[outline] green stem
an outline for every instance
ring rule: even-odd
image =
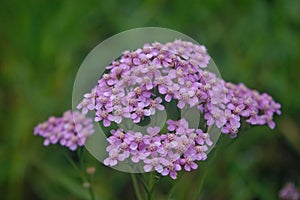
[[[65,156],[70,163],[79,173],[82,179],[82,181],[84,181],[88,180],[90,184],[89,191],[89,195],[90,193],[91,200],[95,200],[94,189],[93,191],[92,183],[93,181],[91,176],[87,178],[87,177],[84,171],[84,156],[85,150],[82,148],[81,148],[77,150],[77,154],[79,161],[79,163],[80,167],[78,167],[74,161],[67,155],[65,155]]]
[[[95,174],[91,173],[93,174],[88,174],[88,180],[90,184],[89,191],[89,195],[90,193],[91,200],[95,200],[95,195],[93,185],[93,175]]]
[[[81,170],[84,171],[84,166],[85,168],[84,163],[84,155],[85,149],[83,148],[79,148],[77,151],[77,153],[78,157]]]
[[[143,174],[139,174],[140,180],[143,186],[143,187],[145,190],[147,194],[148,196],[148,194],[150,191],[150,190],[147,183],[145,181],[143,176],[141,175]]]
[[[151,200],[153,196],[152,197],[153,193],[154,189],[155,189],[155,185],[159,182],[160,178],[160,176],[156,181],[155,173],[153,172],[152,171],[149,177],[148,182],[148,184],[145,180],[142,174],[139,174],[139,180],[140,180],[145,191],[146,192],[147,200]]]
[[[220,150],[220,149],[224,149],[225,148],[220,148],[220,146],[217,147],[219,148],[216,148],[215,152],[213,152],[211,157],[210,158],[207,162],[205,166],[203,166],[204,168],[203,176],[201,178],[200,184],[196,193],[196,194],[193,199],[195,200],[199,199],[199,198],[201,194],[201,192],[203,188],[204,182],[208,173],[208,172],[210,168],[211,167],[209,167],[212,162],[216,159],[217,155]],[[219,142],[220,144],[220,141]]]
[[[139,200],[143,200],[142,196],[138,183],[136,176],[136,174],[132,173],[131,172],[131,176],[133,184],[137,199]]]
[[[77,166],[75,162],[68,156],[70,155],[64,154],[65,157],[75,170],[78,171],[79,175],[80,173],[80,177],[82,178],[83,181],[85,178],[85,176],[81,169]]]
[[[154,189],[155,181],[154,173],[152,171],[149,178],[148,186],[147,199],[147,200],[151,200],[152,198],[152,194]]]
[[[199,185],[198,190],[198,191],[194,197],[194,200],[198,200],[201,194],[202,189],[204,184],[205,178],[206,180],[207,171],[206,169],[203,175],[203,177],[201,177],[200,187]]]
[[[181,173],[181,174],[176,181],[175,184],[174,183],[168,195],[167,199],[170,200],[171,200],[172,197],[177,188],[178,185],[184,174],[185,173]]]
[[[90,183],[89,192],[91,199],[91,200],[95,200],[95,196],[93,188],[93,182],[91,176],[89,180]]]

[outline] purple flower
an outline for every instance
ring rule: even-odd
[[[210,60],[209,56],[205,47],[201,45],[197,45],[190,42],[176,40],[172,42],[163,44],[157,42],[150,44],[146,44],[141,48],[134,51],[125,51],[120,58],[107,67],[107,73],[103,75],[91,93],[87,94],[78,106],[84,114],[92,109],[96,111],[95,121],[103,121],[104,126],[109,126],[112,122],[121,123],[124,118],[132,119],[133,123],[138,123],[146,116],[155,115],[157,110],[165,110],[164,105],[173,100],[178,101],[177,107],[182,110],[187,104],[191,107],[196,106],[205,119],[208,126],[216,125],[224,134],[228,134],[232,137],[236,137],[241,125],[240,121],[244,120],[248,123],[262,125],[267,124],[270,128],[274,128],[275,124],[273,119],[275,114],[280,114],[280,106],[266,93],[260,94],[256,91],[248,88],[242,84],[234,84],[226,82],[213,73],[205,70]],[[154,169],[160,173],[175,178],[178,171],[182,169],[187,171],[198,168],[196,162],[207,158],[206,151],[213,144],[208,133],[204,133],[201,129],[191,129],[185,119],[175,121],[168,119],[167,124],[167,131],[162,133],[159,127],[150,127],[144,135],[140,132],[117,130],[108,138],[109,144],[108,152],[114,151],[107,161],[108,165],[114,165],[121,159],[130,158],[132,162],[143,162],[145,171]],[[49,137],[45,143],[56,141],[56,137]],[[161,163],[161,158],[168,162]],[[74,142],[78,139],[73,137]],[[115,150],[119,151],[117,156]]]
[[[126,143],[126,140],[128,144],[130,144],[129,148],[132,150],[137,150],[140,144],[143,140],[143,136],[140,132],[136,132],[136,133],[129,134],[127,138],[124,140]]]
[[[264,120],[263,116],[259,116],[258,113],[258,112],[253,111],[251,112],[250,113],[250,117],[245,121],[248,123],[252,125],[263,125],[265,122],[265,118]]]
[[[210,126],[211,126],[215,123],[218,128],[220,128],[226,123],[226,119],[223,111],[218,109],[215,109],[210,112],[205,113],[204,117],[207,121],[207,125]]]
[[[194,91],[187,88],[182,88],[178,91],[180,92],[174,97],[177,98],[179,100],[177,106],[178,108],[182,109],[186,104],[187,102],[191,107],[195,105],[198,101],[197,96],[196,98],[195,93]]]
[[[237,136],[238,128],[239,127],[232,126],[229,124],[228,124],[222,128],[222,133],[229,134],[231,134],[229,135],[233,138]]]
[[[68,147],[72,151],[76,150],[79,146],[83,146],[85,143],[87,138],[94,133],[94,127],[93,129],[92,119],[88,118],[84,115],[77,111],[71,112],[73,111],[66,111],[62,117],[50,117],[47,121],[42,123],[38,125],[34,128],[34,134],[41,136],[45,138],[44,143],[45,146],[52,144],[60,143],[60,145]]]
[[[299,200],[300,198],[300,194],[299,190],[297,190],[296,186],[292,183],[287,183],[279,192],[279,198],[282,200]]]
[[[165,166],[161,172],[162,175],[164,176],[171,175],[169,176],[173,179],[176,179],[177,177],[177,171],[180,171],[182,168],[179,163],[175,162],[169,162],[169,163],[166,167]]]
[[[173,99],[178,100],[178,108],[182,109],[187,104],[191,106],[198,105],[199,111],[203,113],[208,125],[210,126],[215,124],[226,132],[237,133],[239,126],[239,120],[233,118],[228,120],[224,112],[227,108],[236,116],[245,118],[246,122],[259,125],[268,124],[270,128],[276,127],[273,118],[274,114],[280,114],[280,105],[273,100],[267,93],[259,94],[256,90],[251,90],[242,84],[235,85],[224,81],[216,76],[216,74],[203,70],[207,65],[210,59],[205,47],[188,42],[178,40],[165,44],[156,43],[144,45],[143,48],[132,51],[125,51],[119,60],[115,61],[107,67],[110,71],[99,80],[97,85],[90,94],[84,95],[84,100],[77,106],[84,113],[96,108],[96,121],[102,121],[107,127],[112,120],[117,123],[121,123],[123,117],[132,119],[134,123],[139,123],[144,116],[154,115],[156,110],[163,110],[162,100],[169,102]],[[164,97],[156,97],[155,90]]]
[[[154,85],[150,78],[146,76],[142,77],[137,78],[136,82],[142,86],[144,86],[148,91],[154,88]]]
[[[196,145],[194,149],[195,153],[192,155],[194,155],[194,159],[199,161],[204,160],[208,159],[207,158],[207,154],[205,153],[208,149],[209,148],[205,145],[201,146],[202,145],[197,145],[197,147]]]
[[[134,123],[138,123],[140,122],[142,117],[145,116],[145,112],[147,112],[144,108],[147,106],[144,103],[140,102],[139,104],[138,102],[136,109],[135,107],[134,112],[135,113],[131,114],[131,119],[132,119]]]
[[[151,136],[156,136],[160,131],[160,127],[149,127],[148,126],[147,131],[150,135]]]
[[[196,159],[193,159],[189,156],[186,157],[181,159],[180,160],[180,164],[185,167],[183,168],[187,171],[191,171],[192,169],[194,170],[198,168],[198,165],[193,161]]]
[[[173,100],[177,101],[177,108],[182,109],[187,105],[191,107],[195,106],[204,117],[206,125],[211,126],[215,124],[225,134],[229,134],[232,138],[237,136],[242,120],[252,125],[268,125],[271,129],[275,128],[274,115],[281,114],[280,106],[270,95],[252,90],[241,84],[234,84],[226,82],[215,74],[204,69],[208,64],[210,59],[205,46],[179,40],[163,44],[159,43],[145,44],[142,48],[132,51],[125,51],[119,58],[106,67],[107,71],[98,81],[96,86],[88,93],[83,95],[83,100],[76,106],[85,114],[91,111],[95,111],[94,121],[103,123],[105,127],[109,127],[113,121],[119,125],[125,117],[135,123],[139,123],[144,117],[155,115],[157,110],[165,110],[164,105]],[[179,171],[183,170],[188,171],[195,170],[198,166],[197,161],[204,161],[207,157],[208,146],[213,144],[208,133],[204,133],[202,129],[192,129],[184,118],[176,121],[168,119],[166,123],[167,127],[162,129],[158,127],[148,127],[146,133],[135,132],[131,130],[124,131],[123,129],[111,130],[111,134],[107,139],[109,144],[106,149],[108,156],[103,163],[108,166],[115,166],[126,159],[130,162],[142,164],[145,171],[155,170],[164,176],[168,175],[175,179]],[[35,128],[34,133],[45,138],[44,145],[59,143],[73,150],[85,144],[87,137],[93,133],[92,120],[79,113],[68,111],[60,118],[50,117],[47,122],[42,123]]]
[[[160,65],[156,65],[152,63],[151,62],[149,66],[144,66],[141,70],[141,71],[143,74],[151,79],[154,77],[157,78],[161,77],[161,70],[162,66]],[[167,80],[165,81],[161,81],[163,82],[167,82]]]
[[[77,109],[82,110],[82,114],[86,114],[89,111],[95,109],[95,100],[97,97],[96,88],[93,88],[91,92],[91,93],[84,94],[84,98],[81,103],[78,104]]]
[[[168,75],[166,76],[161,76],[161,75],[157,77],[155,81],[156,85],[158,86],[158,90],[160,94],[166,94],[168,90],[168,86],[174,85],[173,84],[173,82],[172,82],[170,77]]]
[[[130,118],[131,115],[130,114],[129,109],[125,107],[124,109],[123,107],[119,105],[120,106],[116,106],[112,109],[114,109],[113,120],[115,122],[118,124],[120,124],[122,121],[123,117],[128,118]]]
[[[145,164],[144,167],[145,172],[149,172],[154,168],[158,173],[162,173],[163,169],[163,165],[164,166],[168,164],[168,161],[163,158],[159,157],[154,157],[156,158],[146,159],[144,161]]]
[[[165,94],[165,101],[167,102],[171,102],[172,98],[176,95],[177,96],[178,91],[180,88],[181,87],[177,84],[173,84],[173,85],[162,88],[159,90],[160,94]]]
[[[125,154],[120,154],[119,150],[115,149],[112,149],[109,153],[109,157],[108,157],[102,162],[106,165],[109,166],[113,166],[117,165],[118,161],[124,161],[126,158]]]
[[[138,66],[142,64],[147,64],[149,62],[149,58],[153,57],[149,54],[147,54],[143,53],[141,49],[139,49],[135,51],[137,54],[133,59],[133,61],[132,59],[133,64]]]
[[[184,77],[184,72],[183,70],[179,68],[180,69],[175,70],[171,69],[169,72],[169,75],[167,75],[171,78],[169,79],[177,79],[177,81],[180,85],[184,85],[186,80]]]
[[[168,124],[168,127],[167,127],[169,131],[174,131],[178,128],[178,124],[174,121],[170,119],[165,122]]]
[[[111,110],[97,110],[95,120],[96,122],[103,121],[103,125],[106,127],[110,126],[111,125],[111,121],[114,121],[115,120],[113,116],[114,115],[112,115],[108,112],[113,109],[109,109]]]
[[[153,115],[155,114],[155,110],[157,109],[160,110],[164,110],[164,106],[160,104],[162,101],[163,100],[159,97],[155,98],[157,99],[151,100],[150,101],[149,107],[151,107],[147,110],[145,110],[145,115],[148,116]]]
[[[205,133],[200,129],[195,130],[189,128],[188,122],[184,119],[176,121],[168,120],[169,126],[175,125],[172,130],[176,133],[160,133],[160,127],[147,127],[147,134],[143,135],[139,132],[129,131],[125,132],[121,129],[114,130],[110,131],[112,135],[107,139],[110,145],[105,149],[110,153],[104,164],[110,166],[115,166],[119,161],[130,158],[133,163],[142,162],[145,172],[155,170],[165,176],[169,175],[174,179],[177,177],[177,172],[183,169],[187,171],[198,168],[195,161],[206,160],[206,152],[208,149],[206,145],[212,145],[209,135]]]
[[[131,153],[132,155],[131,160],[133,161],[131,162],[137,163],[141,160],[145,160],[147,157],[148,156],[150,155],[150,152],[143,152],[139,151],[135,151]]]
[[[197,144],[201,145],[208,144],[206,145],[211,146],[213,144],[210,138],[208,133],[204,133],[201,129],[197,129],[196,131],[197,137],[196,136],[195,140],[197,143]]]

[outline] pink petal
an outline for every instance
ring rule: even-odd
[[[150,165],[146,165],[142,168],[144,168],[145,172],[150,172],[152,170],[152,166]]]
[[[103,120],[103,124],[105,127],[109,127],[111,124],[111,122],[109,120],[105,119]]]

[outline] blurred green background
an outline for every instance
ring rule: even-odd
[[[282,104],[282,116],[274,118],[278,126],[273,132],[266,127],[255,127],[242,134],[233,141],[223,136],[213,156],[195,172],[185,174],[178,182],[173,199],[188,199],[195,194],[200,184],[203,172],[207,172],[200,199],[277,199],[279,189],[289,180],[300,186],[300,94],[299,90],[300,82],[299,74],[300,70],[300,0],[292,0],[230,1],[217,0],[207,1],[183,1],[179,0],[167,1],[152,0],[142,1],[75,1],[67,0],[37,1],[33,0],[21,1],[12,0],[0,2],[0,114],[0,189],[1,199],[89,199],[88,191],[82,186],[83,182],[64,155],[69,154],[76,159],[76,154],[57,146],[43,147],[41,138],[33,136],[33,127],[38,123],[47,119],[49,115],[58,116],[71,107],[71,98],[73,82],[78,68],[89,51],[100,42],[119,32],[133,28],[147,26],[157,26],[173,29],[189,35],[200,43],[205,44],[221,72],[224,79],[235,83],[244,82],[249,88],[255,88],[261,92],[266,91]],[[86,166],[96,166],[94,185],[98,199],[135,199],[129,174],[119,172],[104,166],[92,158],[86,157]],[[176,182],[166,179],[160,183],[155,195],[157,199],[163,199],[162,195]]]

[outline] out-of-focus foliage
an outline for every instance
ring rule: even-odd
[[[259,127],[248,130],[233,141],[223,136],[212,157],[195,172],[185,175],[179,180],[173,196],[177,199],[186,199],[196,193],[203,173],[207,173],[201,195],[203,199],[276,199],[279,189],[288,180],[300,184],[300,115],[300,80],[299,75],[300,67],[300,0],[226,1],[219,0],[207,1],[183,1],[179,0],[167,1],[150,0],[146,1],[67,1],[55,0],[37,1],[33,0],[21,1],[0,1],[0,118],[1,135],[0,146],[0,183],[1,199],[89,199],[88,192],[83,186],[79,174],[66,159],[64,155],[69,154],[76,160],[76,154],[60,147],[43,147],[41,138],[32,136],[32,128],[38,123],[47,119],[50,114],[58,116],[71,107],[71,95],[73,82],[76,72],[87,53],[100,42],[112,35],[131,28],[146,26],[157,26],[169,28],[185,33],[206,46],[220,70],[224,79],[234,82],[244,82],[248,86],[270,94],[282,104],[283,115],[275,119],[277,126],[276,131],[271,131],[266,127]],[[98,199],[135,199],[129,175],[107,168],[88,156],[86,163],[97,167],[94,185]],[[159,188],[155,191],[158,199],[176,182],[166,179],[161,182]]]

